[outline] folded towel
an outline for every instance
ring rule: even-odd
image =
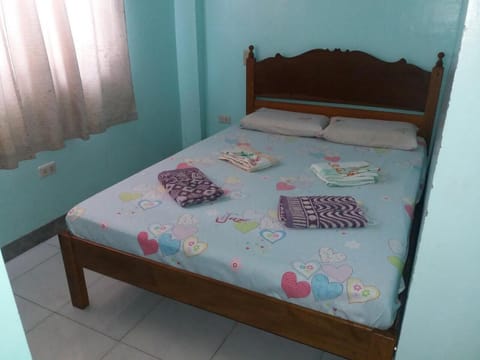
[[[275,165],[278,161],[275,157],[258,151],[247,145],[241,145],[243,146],[238,146],[232,150],[222,151],[219,156],[219,159],[227,161],[240,168],[246,171],[252,172],[261,170]]]
[[[278,208],[278,218],[286,227],[293,228],[353,228],[364,227],[368,222],[359,206],[354,198],[350,196],[302,196],[296,197],[280,196]]]
[[[204,202],[205,201],[212,201],[223,195],[223,190],[207,178],[204,173],[197,168],[193,167],[164,171],[158,174],[159,181],[169,194],[179,205],[183,207]]]
[[[312,164],[310,168],[315,174],[329,186],[355,186],[369,184],[377,182],[379,174],[379,168],[371,166],[367,161],[359,161],[356,162],[319,163]]]

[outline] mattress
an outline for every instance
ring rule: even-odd
[[[124,180],[82,202],[70,210],[67,216],[68,227],[74,235],[114,248],[309,308],[372,327],[386,329],[392,325],[400,304],[397,296],[403,289],[402,271],[408,248],[409,232],[416,200],[421,192],[426,156],[425,146],[409,151],[361,147],[331,143],[320,139],[285,136],[254,131],[232,126]],[[277,207],[280,195],[297,196],[315,195],[354,196],[368,220],[368,226],[361,228],[323,229],[288,229],[277,219]],[[197,167],[224,190],[224,195],[217,200],[183,208],[173,201],[158,180],[159,172],[189,166]],[[311,172],[310,164],[324,161],[367,161],[381,169],[378,183],[352,187],[329,187]],[[217,158],[220,153],[239,144],[249,145],[257,150],[278,157],[279,163],[269,168],[251,174]]]

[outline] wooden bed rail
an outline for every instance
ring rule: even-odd
[[[284,337],[354,360],[384,360],[391,359],[396,345],[396,338],[393,331],[383,331],[370,328],[254,292],[196,274],[152,261],[148,259],[103,246],[74,236],[68,232],[63,232],[59,236],[72,303],[75,307],[84,308],[89,304],[83,269],[85,268],[167,297],[174,299]]]

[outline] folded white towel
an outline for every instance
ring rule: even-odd
[[[242,145],[230,150],[222,151],[218,158],[221,160],[225,160],[242,169],[251,172],[258,171],[275,165],[279,160],[273,156],[260,152],[247,145]]]
[[[310,168],[315,174],[329,186],[356,186],[374,183],[377,182],[380,168],[371,166],[367,161],[359,161],[357,162],[338,162],[320,163],[312,164]]]

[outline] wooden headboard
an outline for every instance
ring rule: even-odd
[[[321,114],[329,116],[345,116],[409,122],[418,125],[419,134],[429,142],[431,137],[439,96],[443,73],[443,52],[439,53],[437,63],[430,72],[408,63],[403,59],[396,62],[386,62],[360,51],[315,49],[294,57],[285,57],[280,54],[257,62],[251,44],[246,66],[246,113],[248,114],[262,107]]]

